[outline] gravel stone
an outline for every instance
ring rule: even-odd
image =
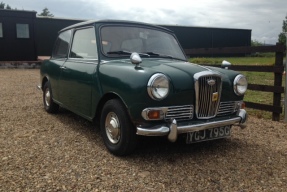
[[[248,128],[242,130],[233,126],[231,138],[188,145],[181,138],[175,143],[168,142],[166,138],[146,137],[142,138],[139,145],[134,154],[126,157],[115,157],[108,152],[104,145],[98,128],[92,123],[68,111],[61,108],[58,114],[52,115],[45,112],[42,102],[42,92],[37,90],[36,86],[39,82],[39,69],[0,69],[0,191],[150,191],[263,191],[287,191],[287,125],[281,122],[275,122],[250,116]]]

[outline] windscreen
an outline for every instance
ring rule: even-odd
[[[106,26],[101,28],[102,50],[105,55],[113,57],[114,56],[127,56],[124,53],[132,52],[145,53],[152,56],[170,56],[171,58],[175,58],[183,60],[186,60],[185,56],[180,47],[176,38],[172,35],[168,33],[159,30],[147,28],[138,27],[130,26]]]

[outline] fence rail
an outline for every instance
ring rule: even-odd
[[[189,49],[185,49],[185,53],[188,55],[199,55],[197,56],[204,55],[212,55],[221,54],[248,54],[260,52],[284,52],[286,48],[283,44],[278,43],[274,46],[263,46],[245,47],[234,47],[216,48],[207,48]]]
[[[283,62],[283,58],[286,47],[282,44],[277,43],[275,46],[269,46],[247,47],[235,47],[217,48],[185,49],[186,55],[198,56],[198,57],[206,55],[210,55],[217,56],[215,55],[238,54],[250,54],[260,52],[275,52],[275,66],[244,65],[233,65],[228,68],[239,71],[265,72],[270,72],[274,73],[274,86],[267,85],[251,84],[248,85],[248,89],[250,90],[268,92],[273,92],[273,105],[269,105],[258,103],[249,102],[245,102],[247,107],[267,111],[272,112],[272,121],[279,121],[281,112],[282,114],[281,99],[281,94],[284,93],[284,88],[282,85],[282,81],[283,79],[282,74],[284,70]],[[205,65],[219,67],[221,67],[217,65],[207,64],[202,64]]]

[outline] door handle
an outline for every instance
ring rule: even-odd
[[[62,70],[68,69],[64,66],[61,66],[60,69],[64,69]]]

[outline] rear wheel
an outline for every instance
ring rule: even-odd
[[[115,155],[122,156],[130,154],[135,149],[137,142],[137,137],[134,126],[132,125],[125,107],[120,100],[116,99],[111,100],[107,101],[103,108],[100,122],[101,132],[105,145],[111,153]]]
[[[48,81],[44,84],[43,91],[43,101],[45,110],[49,113],[54,113],[58,112],[59,108],[59,105],[55,103],[54,102],[52,96],[51,87],[49,81]]]

